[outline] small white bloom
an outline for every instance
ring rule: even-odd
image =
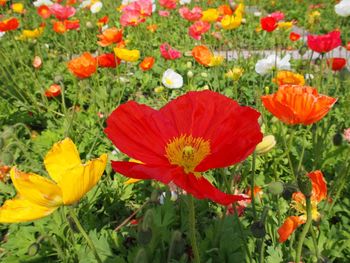
[[[285,56],[285,57],[281,59],[277,56],[273,54],[267,57],[267,58],[259,60],[256,64],[255,67],[255,71],[260,75],[264,75],[268,73],[273,69],[275,68],[278,70],[289,70],[291,67],[290,62],[290,58],[291,58],[289,54]]]
[[[192,3],[191,2],[191,0],[180,0],[180,4],[183,5]]]
[[[346,17],[350,15],[350,0],[342,0],[341,2],[336,5],[335,6],[335,11],[339,16]]]
[[[102,2],[98,2],[94,3],[92,6],[91,4],[90,10],[92,14],[97,13],[101,10],[103,6]]]
[[[305,79],[310,80],[314,79],[314,75],[312,74],[307,73],[306,75],[305,73]]]
[[[262,14],[262,12],[258,11],[256,11],[253,13],[255,17],[260,17]]]
[[[0,38],[2,38],[5,34],[5,32],[0,32]]]
[[[43,5],[49,6],[53,4],[54,3],[50,0],[38,0],[34,2],[33,1],[33,5],[36,7],[39,7]]]
[[[91,5],[91,0],[85,0],[80,4],[79,8],[85,8]]]
[[[167,69],[163,74],[162,81],[163,85],[168,88],[173,89],[177,89],[182,87],[183,85],[183,77],[179,74],[175,72],[175,71],[171,69]]]

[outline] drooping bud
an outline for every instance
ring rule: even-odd
[[[266,233],[265,228],[265,224],[261,220],[257,220],[259,221],[255,221],[251,226],[250,229],[252,233],[252,235],[256,238],[262,238],[264,237]]]
[[[264,136],[263,140],[257,145],[255,150],[256,154],[263,154],[267,153],[275,146],[276,142],[275,137],[272,135],[266,135],[268,136]]]
[[[36,243],[31,244],[28,248],[27,253],[28,255],[33,257],[33,256],[37,255],[38,252],[40,248],[40,245],[39,244],[35,242]]]
[[[306,197],[310,197],[312,192],[312,184],[309,178],[309,177],[304,174],[300,174],[297,180],[298,186],[300,190],[305,196]]]
[[[182,237],[182,233],[179,231],[177,230],[173,232],[171,238],[169,245],[169,250],[168,255],[167,262],[171,262],[173,260],[179,260],[183,254],[184,253],[185,243]]]

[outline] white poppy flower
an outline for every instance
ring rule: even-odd
[[[180,4],[183,5],[192,3],[191,2],[191,0],[180,0]]]
[[[49,6],[53,4],[53,2],[49,0],[38,0],[34,2],[33,1],[33,5],[36,7],[39,7],[43,5]]]
[[[179,74],[175,72],[175,71],[171,69],[167,69],[163,74],[162,81],[163,85],[168,88],[173,89],[177,89],[182,87],[183,85],[183,77]]]
[[[102,2],[98,2],[94,3],[92,6],[91,4],[90,10],[93,14],[96,13],[97,13],[101,10],[103,6]]]
[[[268,73],[273,69],[280,70],[288,70],[291,68],[290,59],[290,55],[286,55],[283,59],[280,58],[274,54],[272,54],[267,57],[267,58],[259,60],[256,64],[255,67],[255,71],[260,75],[264,75]]]
[[[335,11],[339,16],[346,17],[350,15],[350,0],[342,0],[341,2],[336,5],[335,6]]]

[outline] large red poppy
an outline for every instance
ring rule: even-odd
[[[245,199],[243,196],[226,194],[222,192],[205,179],[201,173],[209,169],[230,166],[243,160],[253,152],[256,146],[262,139],[262,134],[258,123],[259,113],[252,108],[240,106],[237,102],[220,94],[208,91],[190,92],[170,102],[159,110],[155,110],[145,105],[130,101],[118,107],[108,118],[105,132],[117,148],[132,158],[138,160],[143,163],[116,161],[112,162],[112,166],[115,171],[129,177],[139,179],[154,179],[167,184],[171,182],[199,199],[207,198],[224,205],[237,201]]]
[[[329,33],[324,35],[308,35],[307,38],[307,44],[310,49],[319,53],[325,53],[330,51],[341,45],[341,40],[340,35],[342,34],[338,31],[333,31]]]
[[[276,93],[270,95],[266,95],[261,97],[263,104],[267,110],[283,122],[290,125],[301,124],[308,125],[316,122],[322,119],[326,115],[337,100],[337,99],[327,96],[319,94],[316,89],[308,86],[288,85],[281,85]]]

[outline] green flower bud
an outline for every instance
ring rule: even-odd
[[[251,225],[250,229],[252,233],[252,235],[256,238],[262,238],[264,237],[266,233],[265,228],[265,224],[263,222],[259,220],[260,221],[256,221]]]
[[[182,233],[179,231],[177,230],[173,232],[171,238],[169,245],[169,249],[167,262],[172,262],[170,261],[175,260],[177,261],[180,259],[184,252],[185,247],[185,243],[182,237]]]
[[[272,135],[266,135],[268,136],[264,136],[263,140],[256,146],[255,152],[258,154],[263,154],[267,153],[272,149],[273,149],[276,143],[275,137]]]
[[[340,146],[342,143],[343,139],[342,134],[338,133],[336,133],[333,137],[333,144],[336,146]]]
[[[189,69],[193,68],[192,67],[192,63],[193,62],[189,61],[186,63],[186,67]]]
[[[300,174],[297,179],[298,186],[300,190],[305,196],[306,197],[310,197],[312,192],[312,184],[308,176],[304,175],[305,174]]]
[[[271,182],[268,186],[268,190],[271,194],[275,195],[279,195],[283,193],[284,189],[283,183],[281,182]]]
[[[190,78],[192,78],[194,75],[192,71],[188,71],[187,73],[187,77]]]
[[[297,186],[293,184],[284,184],[284,190],[282,194],[283,198],[287,200],[290,200],[293,194],[293,193],[298,191]]]
[[[35,256],[38,252],[40,248],[40,245],[39,244],[35,242],[36,243],[31,244],[28,248],[27,253],[29,256]]]

